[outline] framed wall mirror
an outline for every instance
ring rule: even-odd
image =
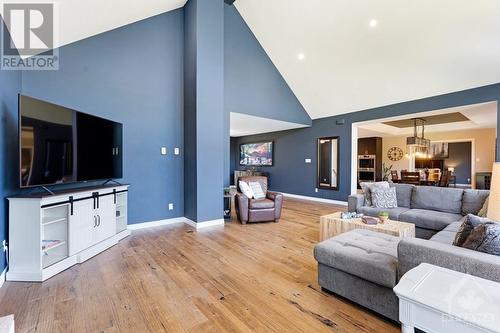
[[[338,190],[339,184],[339,136],[333,137],[319,138],[317,141],[318,158],[317,163],[318,168],[317,171],[317,187],[323,189]]]

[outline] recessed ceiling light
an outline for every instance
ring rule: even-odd
[[[369,26],[372,28],[376,27],[378,23],[379,22],[375,19],[371,19],[369,23]]]
[[[305,58],[305,54],[303,53],[299,53],[297,56],[298,59],[300,60],[304,60]]]

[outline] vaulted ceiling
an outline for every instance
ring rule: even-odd
[[[500,82],[500,2],[496,0],[376,0],[236,0],[235,5],[269,56],[309,114],[313,119],[372,108]]]
[[[58,41],[56,41],[56,47],[65,45],[135,22],[172,10],[179,8],[184,6],[187,0],[146,0],[134,1],[112,0],[64,0],[57,2],[59,15],[59,28]]]
[[[500,82],[500,2],[496,0],[355,0],[236,0],[234,4],[270,58],[312,119],[356,111]],[[58,46],[65,45],[128,24],[184,6],[187,0],[145,0],[137,1],[107,0],[59,0],[60,25]]]

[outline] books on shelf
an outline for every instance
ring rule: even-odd
[[[42,250],[47,250],[55,247],[65,242],[61,240],[42,240]]]
[[[379,219],[374,217],[372,217],[366,216],[362,218],[362,222],[369,225],[377,225],[379,223]]]

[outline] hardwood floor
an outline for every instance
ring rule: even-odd
[[[344,209],[333,205],[286,199],[281,223],[269,223],[241,225],[234,219],[224,227],[212,227],[198,232],[183,224],[139,230],[113,248],[42,283],[21,283],[7,282],[0,290],[0,316],[15,313],[16,332],[281,332],[399,332],[399,327],[351,303],[320,290],[316,280],[316,263],[311,252],[319,237],[319,216]]]

